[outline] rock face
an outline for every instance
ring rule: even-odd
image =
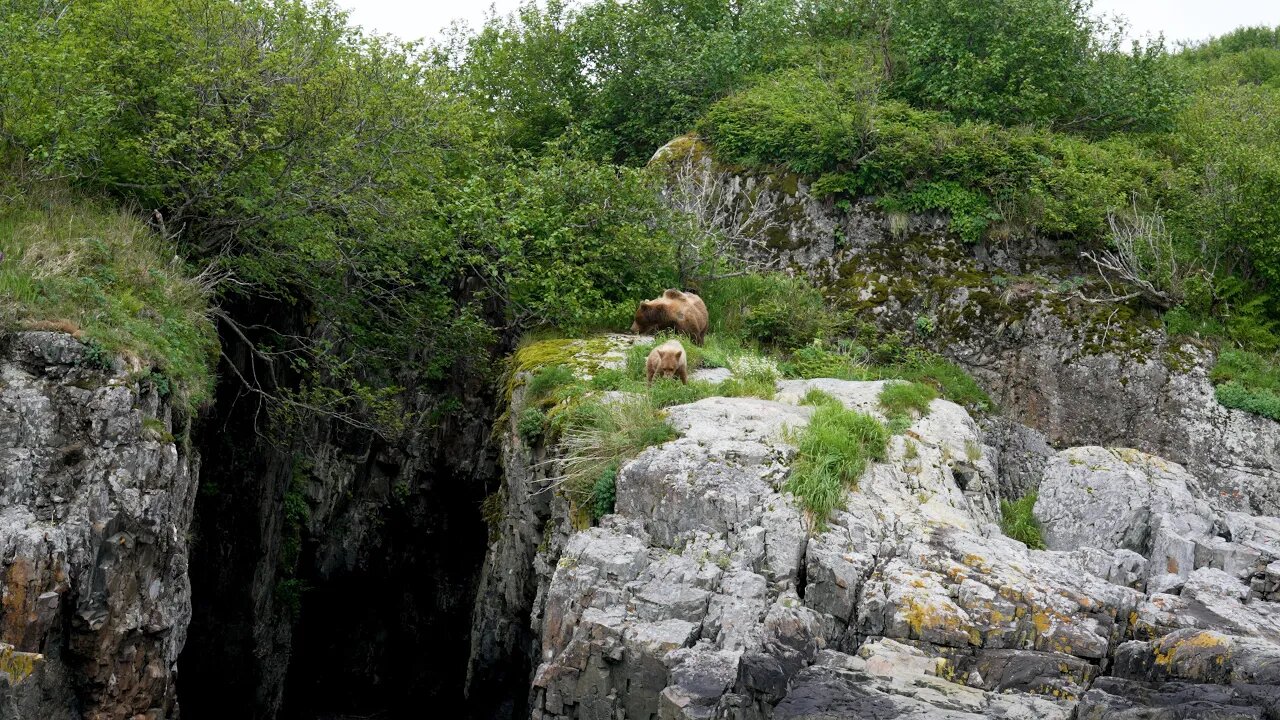
[[[444,393],[406,391],[406,410],[416,423],[394,439],[324,418],[312,418],[287,429],[271,424],[256,402],[246,400],[236,373],[225,371],[213,407],[194,439],[206,458],[193,528],[198,541],[192,553],[193,615],[189,641],[181,661],[183,719],[408,715],[428,702],[451,708],[461,704],[473,593],[484,550],[485,528],[477,508],[495,471],[486,446],[491,429],[490,398],[483,388],[458,388],[456,396],[464,399],[461,410],[441,412],[429,402]],[[256,356],[229,332],[223,350],[246,377]],[[245,325],[286,323],[273,315],[246,321],[243,307],[235,312]],[[406,370],[405,386],[413,388],[413,375]],[[257,367],[260,378],[271,375],[267,368]]]
[[[716,190],[743,203],[762,202],[775,209],[767,242],[759,244],[768,261],[803,271],[827,286],[831,295],[883,329],[909,335],[912,342],[928,345],[968,369],[1011,420],[1038,431],[1053,446],[1092,445],[1133,447],[1185,465],[1224,508],[1280,516],[1280,425],[1268,419],[1219,406],[1207,374],[1214,361],[1211,353],[1168,337],[1155,313],[1144,307],[1083,302],[1080,294],[1107,295],[1089,266],[1076,260],[1077,250],[1011,228],[1004,240],[966,244],[949,231],[945,215],[893,215],[876,209],[871,199],[850,203],[813,194],[806,178],[783,174],[743,174],[739,168],[716,168]],[[682,137],[657,153],[657,162],[674,161],[685,152],[710,162],[696,140]],[[1002,484],[1014,492],[1029,490],[1022,462],[1012,462]],[[918,319],[927,319],[931,332],[919,331]]]
[[[1045,458],[1038,504],[1050,550],[1031,550],[999,533],[997,452],[964,409],[941,399],[892,442],[886,459],[873,465],[824,527],[816,526],[782,489],[795,455],[787,431],[804,428],[813,409],[798,403],[810,388],[822,389],[852,408],[876,415],[882,383],[813,380],[780,382],[775,400],[714,397],[667,410],[679,439],[649,448],[618,473],[616,511],[594,527],[574,532],[563,503],[529,504],[530,514],[506,527],[528,530],[493,542],[485,574],[535,598],[524,615],[515,601],[506,606],[505,628],[484,633],[531,638],[532,672],[528,716],[540,720],[571,718],[1000,718],[1275,717],[1280,690],[1280,606],[1276,599],[1280,520],[1226,510],[1185,468],[1141,452],[1080,446]],[[536,480],[530,472],[544,456],[507,434],[507,487]],[[502,563],[526,562],[524,573]]]
[[[195,496],[198,459],[173,437],[175,414],[153,388],[109,367],[69,335],[25,331],[0,338],[0,717],[6,720],[104,720],[171,717],[176,713],[175,671],[192,609],[187,571],[189,530]]]

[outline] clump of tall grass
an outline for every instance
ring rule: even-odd
[[[157,387],[173,392],[183,404],[194,407],[210,395],[218,349],[217,336],[209,316],[210,291],[175,253],[173,243],[151,231],[130,212],[98,204],[49,183],[22,183],[0,169],[0,281],[0,330],[29,328],[69,331],[90,345],[95,357],[134,356],[158,378]]]
[[[1015,501],[1001,501],[1001,529],[1004,534],[1011,538],[1022,542],[1032,549],[1045,549],[1040,524],[1033,511],[1038,496],[1034,491]]]
[[[798,452],[789,477],[784,487],[793,494],[819,527],[823,526],[832,511],[843,506],[845,492],[855,486],[871,462],[884,459],[890,434],[885,425],[871,415],[850,410],[825,393],[812,391],[805,396],[805,403],[817,405],[809,423],[794,439]]]

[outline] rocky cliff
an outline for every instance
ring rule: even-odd
[[[979,244],[964,243],[950,228],[946,216],[893,214],[876,209],[875,198],[853,199],[815,195],[807,178],[783,172],[756,171],[714,163],[707,147],[692,136],[676,139],[655,154],[655,164],[691,161],[710,167],[707,191],[728,199],[718,205],[725,216],[750,215],[751,208],[767,208],[769,219],[759,243],[747,248],[774,265],[810,275],[834,301],[887,332],[897,332],[946,356],[966,368],[1001,407],[1004,416],[1036,431],[1036,438],[1015,429],[992,440],[1024,448],[1097,444],[1133,447],[1186,465],[1220,501],[1234,509],[1280,515],[1280,451],[1274,421],[1218,405],[1208,376],[1214,354],[1193,339],[1168,337],[1156,312],[1137,301],[1122,303],[1096,302],[1113,294],[1068,239],[1045,239],[1029,228],[1000,227]]]
[[[460,707],[472,596],[486,536],[477,507],[495,470],[486,446],[491,428],[489,396],[482,387],[455,388],[451,395],[464,398],[451,412],[438,408],[447,393],[416,389],[412,358],[405,358],[405,429],[391,437],[321,416],[287,426],[272,419],[234,373],[224,366],[214,403],[193,439],[210,461],[203,467],[194,530],[199,542],[192,555],[194,614],[188,651],[183,655],[181,692],[184,718],[359,716],[406,713],[429,702],[446,707]],[[243,341],[228,332],[223,338],[224,352],[242,374],[270,375]],[[302,322],[258,307],[236,309],[266,326],[302,327]]]
[[[7,720],[105,720],[171,717],[176,711],[175,664],[184,644],[192,607],[187,563],[198,459],[183,439],[187,428],[176,427],[178,416],[152,385],[63,333],[21,332],[0,338],[0,718]]]
[[[877,415],[880,383],[814,380],[781,382],[774,400],[713,397],[667,410],[679,438],[646,450],[618,472],[616,509],[595,527],[576,529],[567,506],[545,490],[555,450],[527,446],[510,425],[505,434],[506,500],[485,567],[473,636],[472,679],[482,675],[501,651],[523,653],[531,666],[527,713],[534,718],[815,718],[824,717],[977,718],[1278,717],[1280,711],[1280,519],[1231,510],[1192,471],[1136,450],[1084,446],[1051,453],[1036,476],[1048,550],[1031,550],[998,530],[1001,452],[962,407],[940,400],[891,442],[887,458],[872,465],[826,526],[816,526],[780,488],[795,457],[791,439],[813,411],[799,402],[810,388],[822,389],[850,408]],[[524,697],[506,705],[523,715]]]

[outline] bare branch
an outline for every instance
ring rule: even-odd
[[[1113,249],[1082,252],[1082,256],[1092,262],[1110,288],[1112,276],[1137,289],[1121,296],[1112,289],[1112,297],[1099,299],[1080,298],[1093,302],[1118,302],[1140,296],[1155,306],[1166,310],[1178,304],[1183,299],[1185,283],[1192,272],[1179,262],[1171,233],[1166,230],[1162,217],[1157,213],[1144,213],[1139,211],[1135,202],[1129,217],[1119,217],[1113,213],[1108,214]]]
[[[726,277],[775,268],[781,261],[777,258],[768,259],[770,254],[766,245],[770,232],[780,227],[776,195],[764,188],[745,187],[741,177],[725,179],[715,172],[710,159],[689,152],[671,174],[664,195],[667,202],[687,224],[682,235],[677,258],[682,282]]]

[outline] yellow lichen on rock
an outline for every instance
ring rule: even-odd
[[[0,643],[0,676],[4,676],[10,686],[18,685],[35,672],[37,667],[44,659],[43,655],[36,653],[22,652],[15,650],[12,645]]]

